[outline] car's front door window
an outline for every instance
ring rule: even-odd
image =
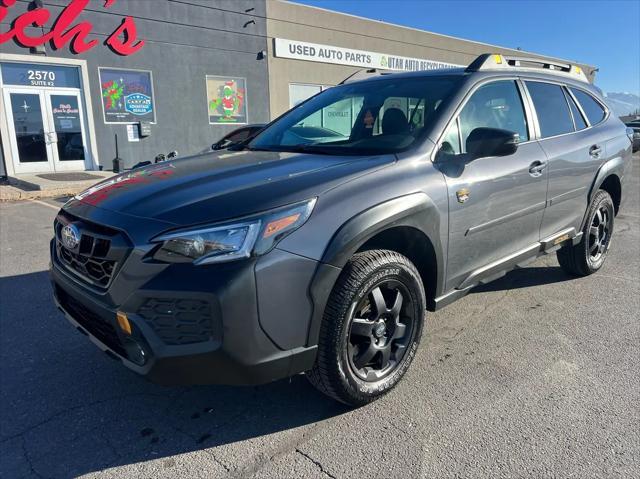
[[[521,97],[515,80],[501,80],[483,85],[474,92],[461,111],[457,119],[450,124],[440,143],[439,157],[444,157],[448,155],[457,155],[466,153],[466,140],[474,129],[483,127],[507,130],[518,134],[520,142],[529,141],[528,126]]]
[[[460,126],[463,151],[466,151],[466,141],[470,134],[475,128],[486,127],[506,130],[518,133],[520,142],[528,141],[529,137],[526,118],[521,98],[515,80],[503,80],[490,83],[482,86],[476,90],[461,112],[460,117]]]

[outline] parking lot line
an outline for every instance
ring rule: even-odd
[[[30,202],[39,204],[53,209],[57,211],[61,208],[56,206],[36,199],[31,199]]]

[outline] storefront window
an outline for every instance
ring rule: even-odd
[[[311,97],[320,92],[326,87],[322,85],[300,84],[290,84],[289,87],[290,108],[294,107]]]
[[[330,105],[308,117],[302,122],[300,126],[311,126],[326,129],[344,136],[348,136],[351,130],[356,117],[362,106],[362,97],[343,100]],[[290,108],[294,107],[311,97],[331,87],[324,85],[296,84],[289,84],[290,100]]]
[[[290,108],[293,108],[323,90],[324,86],[320,85],[298,84],[290,84],[289,88]],[[321,112],[318,112],[305,119],[304,124],[306,126],[322,127],[322,116]]]

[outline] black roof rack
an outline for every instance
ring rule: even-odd
[[[588,79],[583,71],[579,66],[567,63],[546,60],[532,57],[512,56],[497,54],[486,53],[479,56],[467,67],[465,71],[470,72],[474,72],[492,70],[502,70],[517,69],[529,71],[538,71],[543,70],[547,73],[551,73],[570,77],[574,79],[588,83]]]

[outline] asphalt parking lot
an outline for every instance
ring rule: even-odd
[[[631,199],[616,220],[613,248],[601,273],[577,280],[563,274],[554,256],[548,256],[483,287],[440,312],[429,315],[421,349],[408,374],[396,390],[372,405],[352,411],[320,395],[301,376],[260,387],[235,388],[222,386],[169,388],[149,384],[106,356],[67,323],[52,303],[47,268],[53,217],[60,204],[53,200],[0,204],[0,476],[6,478],[35,477],[255,477],[259,478],[434,477],[640,477],[640,157],[636,155],[632,182],[627,186]]]

